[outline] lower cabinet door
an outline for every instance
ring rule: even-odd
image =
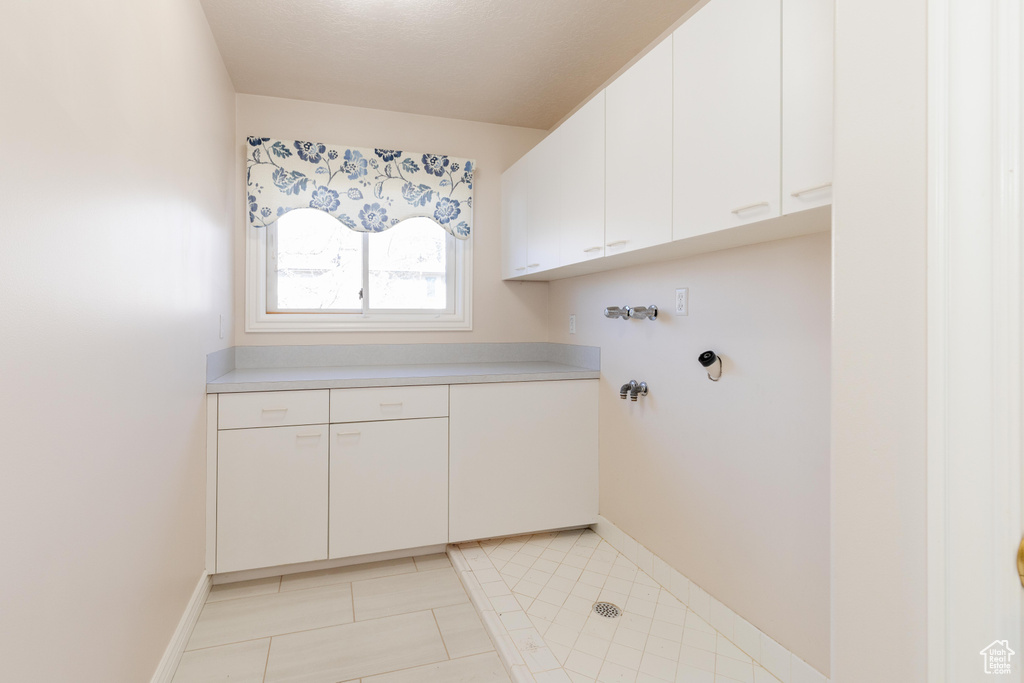
[[[454,542],[590,524],[598,519],[598,380],[576,380],[450,386],[450,541]]]
[[[218,431],[217,572],[225,572],[327,559],[328,485],[328,425],[308,426],[259,428]]]
[[[338,558],[446,543],[448,539],[448,418],[431,418],[331,425],[330,470],[330,558]]]

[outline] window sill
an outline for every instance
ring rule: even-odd
[[[290,315],[268,315],[264,318],[246,321],[245,331],[253,333],[294,332],[346,332],[415,331],[419,332],[440,331],[472,331],[472,323],[470,319],[420,319],[400,318],[391,319],[380,317],[373,318],[351,317],[345,320],[327,319],[322,315],[304,316],[305,319],[296,319]]]

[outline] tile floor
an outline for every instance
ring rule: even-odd
[[[446,555],[440,554],[214,586],[196,625],[174,677],[174,683],[343,683],[509,683],[508,677],[481,622]]]
[[[541,637],[570,681],[582,683],[779,683],[775,677],[590,529],[483,541],[459,546],[494,611],[498,613],[513,642],[534,642]],[[622,609],[622,616],[612,620],[592,613],[597,600],[610,602]],[[549,669],[542,675],[531,668],[538,681],[562,674]]]

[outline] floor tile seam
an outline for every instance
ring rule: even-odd
[[[277,638],[285,636],[322,630],[357,624],[364,624],[380,620],[430,612],[434,609],[454,606],[466,603],[456,603],[449,605],[439,605],[435,608],[431,608],[381,616],[368,619],[356,620],[325,625],[307,629],[302,629],[267,635],[236,641],[232,641],[184,651],[186,652],[195,652],[215,648],[260,640]]]
[[[448,649],[447,643],[446,643],[437,618],[436,611],[434,611],[438,608],[432,608],[430,611],[433,618],[434,624],[436,628],[447,658],[450,660],[452,659],[451,655]]]

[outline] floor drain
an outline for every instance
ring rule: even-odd
[[[607,618],[616,618],[620,616],[621,612],[620,608],[611,603],[605,602],[596,602],[593,607],[594,612],[600,616]]]

